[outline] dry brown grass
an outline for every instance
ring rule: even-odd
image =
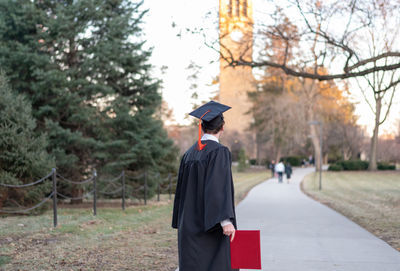
[[[9,228],[0,234],[0,241],[2,245],[1,254],[7,256],[9,263],[3,266],[4,270],[174,270],[176,259],[176,244],[174,232],[170,227],[171,203],[167,202],[162,205],[142,206],[130,207],[124,212],[119,209],[112,208],[99,210],[97,217],[93,217],[89,210],[75,209],[61,209],[59,218],[60,224],[56,229],[45,227],[40,229],[30,224],[40,224],[45,221],[47,225],[51,225],[51,218],[50,214],[43,216],[25,218],[25,226],[17,226],[21,223],[17,217],[4,219],[0,224]],[[14,232],[11,227],[18,228]]]
[[[302,184],[303,191],[310,196],[327,205],[346,216],[389,244],[396,249],[400,251],[400,172],[324,172],[322,178],[322,191],[318,191],[318,175],[313,173],[307,176]]]
[[[52,228],[52,211],[39,216],[19,216],[0,218],[0,270],[114,270],[147,270],[158,271],[175,270],[178,261],[177,256],[176,231],[171,228],[172,202],[168,200],[168,196],[164,195],[160,204],[153,199],[147,206],[129,206],[124,213],[120,208],[98,208],[98,215],[94,217],[91,209],[81,208],[60,208],[59,213],[59,225],[56,229]],[[234,174],[237,201],[246,195],[250,188],[266,179],[269,172],[262,170],[252,170],[248,172]]]

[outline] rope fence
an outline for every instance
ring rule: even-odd
[[[42,201],[35,205],[29,208],[20,210],[0,210],[0,212],[11,214],[20,213],[26,213],[32,210],[36,209],[40,207],[50,199],[52,198],[54,194],[52,193],[47,197],[42,200]]]
[[[59,174],[57,174],[57,177],[64,181],[68,183],[75,184],[79,185],[88,183],[93,181],[94,177],[95,176],[93,176],[86,180],[82,181],[78,182],[80,181],[73,181],[66,178]]]
[[[160,194],[168,191],[170,200],[172,197],[173,182],[177,179],[177,176],[173,177],[169,173],[167,177],[162,178],[160,172],[150,172],[146,171],[140,174],[133,176],[126,176],[125,171],[122,171],[118,176],[108,180],[102,180],[101,183],[106,184],[101,191],[98,191],[97,184],[98,186],[97,174],[96,170],[93,171],[92,176],[82,181],[74,181],[67,178],[58,173],[54,167],[51,172],[44,177],[34,182],[20,185],[16,185],[4,183],[0,183],[0,187],[11,188],[22,188],[34,186],[44,182],[48,179],[52,179],[52,190],[47,197],[37,204],[29,208],[16,210],[0,209],[0,213],[11,214],[16,214],[27,213],[35,209],[39,208],[51,199],[53,199],[53,221],[54,227],[57,227],[58,221],[57,208],[58,196],[62,200],[82,200],[91,197],[93,198],[93,214],[97,216],[97,199],[98,195],[115,196],[120,194],[121,202],[121,206],[122,210],[125,210],[126,204],[127,188],[129,187],[129,192],[137,194],[143,193],[144,203],[146,206],[149,194],[148,191],[149,190],[148,181],[151,179],[156,185],[157,201],[160,201]],[[77,185],[82,185],[91,184],[93,189],[80,196],[74,197],[65,195],[58,191],[57,190],[57,184],[62,182]],[[133,186],[138,184],[138,181],[143,182],[137,187]]]
[[[73,200],[77,200],[86,198],[94,192],[94,190],[91,191],[81,196],[77,197],[70,197],[62,194],[58,192],[57,191],[57,196],[59,196],[64,199]]]
[[[99,191],[100,194],[108,195],[112,195],[117,194],[117,193],[122,191],[123,189],[123,187],[121,187],[111,192]]]
[[[113,183],[117,181],[123,176],[123,171],[120,175],[110,180],[106,180],[103,182]]]
[[[50,172],[49,174],[42,178],[34,182],[26,184],[20,185],[15,185],[0,183],[0,187],[1,186],[9,188],[23,188],[32,186],[43,182],[47,179],[52,176],[53,172]]]

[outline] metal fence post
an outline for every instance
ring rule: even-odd
[[[169,198],[171,201],[172,189],[172,177],[170,172],[168,176],[169,180]]]
[[[57,211],[57,186],[56,173],[56,169],[54,168],[52,169],[53,175],[52,173],[53,191],[53,222],[54,228],[57,227],[58,222]]]
[[[122,174],[122,210],[125,210],[125,173],[123,169]]]
[[[160,201],[160,183],[158,183],[157,190],[157,195],[158,193],[157,197],[157,201]]]
[[[322,122],[318,125],[320,125],[319,129],[320,135],[320,161],[319,178],[319,190],[322,190],[322,175],[323,157],[323,142],[322,125],[323,125]]]
[[[144,202],[146,206],[147,204],[147,171],[145,171],[144,176]]]
[[[94,216],[98,215],[97,214],[97,205],[96,207],[97,203],[97,172],[95,169],[93,172],[94,179],[93,180],[93,208]]]

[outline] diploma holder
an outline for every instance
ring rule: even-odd
[[[260,236],[260,230],[235,230],[235,236],[233,242],[230,242],[231,260],[231,269],[261,269],[261,259]]]

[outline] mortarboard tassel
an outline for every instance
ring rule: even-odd
[[[204,116],[205,115],[209,112],[211,111],[209,110],[206,112],[200,117],[199,122],[199,129],[198,144],[198,150],[202,151],[201,150],[208,144],[202,144],[201,141],[201,123],[202,119]]]

